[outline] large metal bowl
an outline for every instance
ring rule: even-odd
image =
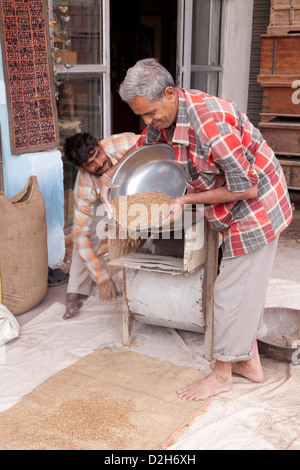
[[[116,197],[134,194],[145,191],[159,191],[167,194],[174,198],[184,195],[186,188],[184,173],[182,168],[179,164],[175,163],[175,154],[173,149],[169,144],[153,144],[141,147],[128,156],[117,169],[114,174],[111,182],[120,186],[116,189],[111,189],[108,197],[111,203]]]
[[[291,362],[295,364],[300,364],[300,310],[285,308],[270,307],[264,309],[264,321],[267,327],[267,332],[266,336],[258,340],[259,351],[271,358],[282,361]]]

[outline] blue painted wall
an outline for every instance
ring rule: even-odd
[[[40,191],[43,197],[45,203],[46,209],[48,244],[48,265],[52,267],[61,262],[64,258],[65,254],[64,225],[64,199],[63,176],[63,167],[61,158],[61,154],[57,149],[42,152],[30,153],[16,156],[11,154],[10,146],[8,116],[7,109],[2,57],[0,47],[0,113],[1,141],[3,164],[5,195],[8,199],[12,197],[22,190],[26,184],[29,176],[33,175],[37,176]]]

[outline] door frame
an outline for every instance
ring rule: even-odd
[[[82,74],[94,74],[102,75],[103,79],[102,84],[103,84],[102,105],[103,114],[102,119],[102,134],[103,138],[108,137],[111,133],[111,99],[110,95],[111,90],[110,81],[110,0],[101,0],[102,32],[103,32],[102,41],[100,37],[100,44],[102,47],[101,55],[103,59],[103,64],[93,64],[75,65],[67,71],[63,65],[55,65],[55,68],[58,74],[63,76],[67,74],[71,75]],[[51,22],[51,19],[53,0],[49,0],[49,19]]]
[[[192,43],[193,21],[193,0],[178,0],[177,43],[176,70],[176,82],[178,87],[187,88],[191,88],[191,72],[221,72],[222,68],[221,65],[192,64]],[[212,13],[212,2],[210,5],[210,16]],[[210,49],[210,43],[206,46]],[[208,21],[211,22],[211,15]],[[221,8],[222,10],[222,3]]]

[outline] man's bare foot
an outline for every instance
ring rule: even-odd
[[[75,293],[68,293],[66,297],[66,310],[63,319],[67,319],[76,315],[82,305],[82,302],[79,297],[79,294]]]
[[[232,372],[236,374],[240,375],[254,382],[258,383],[263,381],[264,377],[263,369],[262,368],[259,354],[258,349],[257,341],[255,341],[253,349],[254,353],[253,358],[246,361],[242,361],[232,364]]]
[[[207,399],[212,396],[218,395],[218,394],[230,391],[232,386],[231,362],[223,362],[217,361],[213,370],[210,375],[199,381],[182,389],[177,391],[178,396],[183,399],[195,401]]]

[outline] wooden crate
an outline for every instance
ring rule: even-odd
[[[285,120],[281,121],[277,119],[270,122],[260,122],[259,127],[261,131],[263,136],[266,140],[275,153],[279,155],[294,156],[298,156],[300,159],[300,121],[294,120]]]
[[[281,158],[280,161],[282,167],[284,172],[287,183],[289,189],[296,190],[300,190],[300,157],[299,155],[299,159],[285,159]]]
[[[300,30],[300,0],[271,0],[270,23],[266,33],[271,34],[283,34]]]
[[[288,116],[292,115],[300,117],[300,105],[293,99],[293,95],[295,92],[295,88],[292,88],[292,83],[280,84],[262,83],[263,91],[262,112],[265,116],[268,113],[272,115],[281,115]]]
[[[300,6],[300,0],[271,0],[271,8],[283,8],[288,6],[294,6],[294,7],[298,5]]]
[[[273,34],[261,35],[261,55],[260,74],[258,78],[258,82],[270,82],[276,78],[276,81],[282,82],[282,75],[285,79],[289,78],[289,81],[299,78],[299,67],[300,45],[300,34],[295,34],[291,35],[285,34],[278,36]]]

